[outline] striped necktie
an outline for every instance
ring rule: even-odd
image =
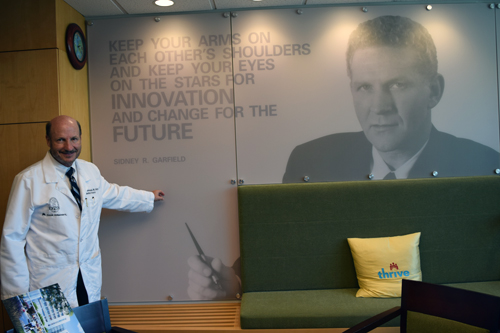
[[[73,175],[73,174],[75,171],[72,167],[66,172],[66,176],[69,178],[71,186],[71,192],[73,195],[79,207],[80,211],[82,211],[81,199],[80,194],[80,190],[78,186],[75,178]]]

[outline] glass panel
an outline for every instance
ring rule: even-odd
[[[219,258],[230,268],[239,255],[237,217],[236,186],[229,181],[236,178],[234,123],[232,115],[233,96],[231,80],[226,80],[232,73],[230,55],[230,20],[219,14],[163,16],[157,23],[152,17],[95,20],[94,25],[88,28],[93,160],[108,181],[146,190],[163,189],[166,195],[164,202],[157,203],[151,214],[132,214],[107,211],[103,214],[100,235],[103,263],[103,295],[113,302],[146,301],[166,301],[170,295],[176,301],[199,299],[200,295],[188,295],[188,258],[199,253],[186,227],[187,222],[206,256]],[[229,294],[220,292],[215,298],[235,298],[236,291]]]
[[[290,9],[241,12],[233,22],[233,34],[238,37],[234,47],[235,85],[235,104],[243,110],[244,117],[236,117],[237,132],[238,174],[248,184],[313,181],[366,180],[371,173],[374,179],[382,179],[391,169],[396,171],[396,178],[415,178],[430,177],[435,170],[439,177],[475,175],[492,175],[499,164],[497,85],[494,11],[483,4],[443,5],[435,4],[431,10],[422,5],[370,6],[363,11],[360,7],[303,8],[300,13]],[[438,71],[442,76],[430,76],[428,64],[421,66],[413,47],[403,50],[389,43],[373,44],[374,36],[365,36],[367,43],[355,49],[352,65],[353,85],[346,71],[346,53],[349,37],[360,23],[387,15],[407,17],[426,28],[437,49]],[[384,19],[375,21],[383,28],[379,34],[385,37],[391,32],[398,41],[404,40],[394,32],[404,31],[407,19]],[[310,143],[297,148],[290,158],[291,150],[306,142]],[[368,31],[377,35],[375,27],[367,27]],[[458,140],[450,135],[472,140]],[[283,179],[288,162],[289,171]],[[410,36],[414,28],[410,25]]]

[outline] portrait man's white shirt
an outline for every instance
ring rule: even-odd
[[[373,175],[373,179],[378,180],[384,179],[384,177],[391,172],[395,174],[396,179],[404,179],[408,178],[409,173],[418,159],[422,152],[426,148],[428,140],[417,153],[411,158],[401,166],[395,170],[391,170],[380,155],[377,149],[372,146],[372,152],[373,164],[371,174]]]

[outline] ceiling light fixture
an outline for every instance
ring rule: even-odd
[[[155,5],[164,7],[166,6],[170,6],[174,5],[174,2],[171,0],[156,0],[154,1]]]

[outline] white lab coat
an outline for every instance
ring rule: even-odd
[[[0,247],[1,291],[1,298],[4,299],[58,283],[72,307],[78,306],[76,294],[77,275],[80,268],[90,302],[99,300],[102,282],[101,257],[98,239],[98,230],[101,212],[101,208],[105,208],[138,212],[150,212],[154,205],[154,193],[108,183],[94,164],[76,159],[75,164],[82,201],[82,213],[70,191],[69,182],[60,175],[55,168],[56,162],[48,152],[44,159],[24,170],[15,177],[9,198]]]

